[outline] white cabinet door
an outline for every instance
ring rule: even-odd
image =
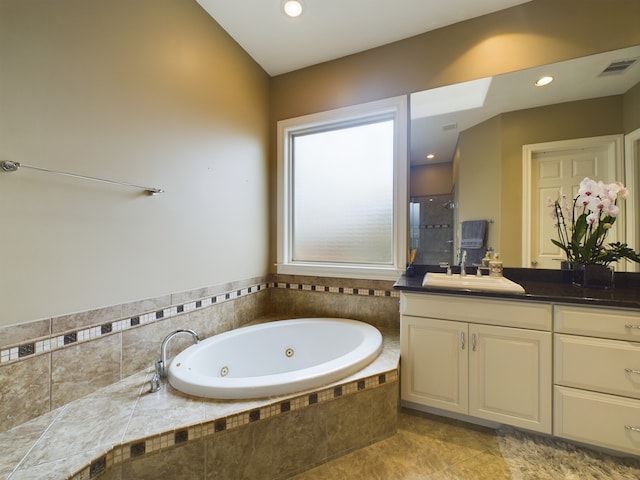
[[[545,433],[551,433],[552,389],[551,333],[538,331],[482,325],[469,325],[469,414],[473,416]]]
[[[554,422],[554,435],[573,440],[631,453],[637,456],[640,452],[640,400],[577,389],[556,386],[554,398],[555,407]]]
[[[467,333],[468,327],[466,323],[403,315],[401,319],[401,394],[403,400],[458,413],[468,413],[468,386]]]

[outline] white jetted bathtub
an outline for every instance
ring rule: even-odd
[[[322,386],[348,376],[363,368],[375,359],[382,349],[382,336],[376,328],[366,323],[348,319],[322,318],[309,318],[275,321],[241,328],[211,337],[186,349],[176,356],[169,366],[168,375],[169,382],[174,388],[194,396],[222,399],[245,399],[280,395]]]

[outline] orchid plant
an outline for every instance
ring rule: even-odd
[[[571,205],[564,194],[557,200],[548,199],[548,205],[551,209],[551,216],[557,229],[559,240],[551,239],[552,243],[563,250],[569,263],[586,265],[593,264],[606,266],[623,258],[636,262],[640,262],[640,256],[625,243],[615,242],[605,244],[606,237],[614,224],[619,213],[618,199],[627,199],[628,191],[622,183],[618,182],[608,184],[585,177],[580,184],[578,194]]]

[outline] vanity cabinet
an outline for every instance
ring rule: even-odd
[[[402,366],[401,395],[403,401],[551,434],[551,399],[552,377],[551,336],[551,306],[539,303],[402,292],[401,299],[401,352]]]
[[[554,309],[554,434],[560,437],[640,455],[640,313],[633,311],[600,308],[557,305]]]

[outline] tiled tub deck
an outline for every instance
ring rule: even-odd
[[[383,331],[384,342],[383,351],[376,360],[356,374],[318,389],[264,399],[237,401],[217,401],[192,397],[177,392],[165,382],[160,392],[148,393],[151,372],[139,373],[0,434],[0,477],[8,480],[29,479],[86,479],[203,478],[285,478],[393,434],[396,430],[398,390],[399,342],[397,331]]]

